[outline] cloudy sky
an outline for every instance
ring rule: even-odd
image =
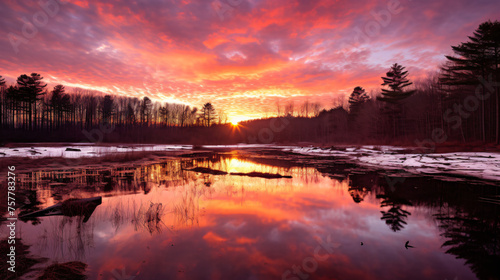
[[[297,105],[306,100],[320,103],[328,109],[338,97],[348,95],[356,85],[375,90],[380,87],[381,77],[395,61],[407,67],[413,80],[424,77],[437,69],[446,54],[451,54],[451,46],[464,41],[482,21],[500,19],[500,2],[496,0],[397,0],[381,1],[359,0],[355,1],[297,0],[205,0],[107,1],[2,0],[0,4],[0,74],[11,81],[23,73],[39,72],[50,84],[61,83],[69,87],[81,87],[116,94],[140,97],[147,96],[157,100],[187,104],[200,107],[204,102],[210,102],[227,113],[232,121],[271,115],[276,112],[276,101],[283,105],[291,100]]]

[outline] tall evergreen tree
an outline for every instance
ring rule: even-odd
[[[452,47],[455,56],[446,56],[448,63],[442,68],[443,72],[440,78],[440,82],[448,86],[472,90],[481,85],[483,96],[488,96],[488,93],[495,96],[495,131],[495,142],[499,144],[500,123],[499,92],[498,87],[495,87],[494,92],[489,93],[489,89],[483,85],[481,78],[485,81],[493,80],[493,83],[500,81],[499,65],[500,61],[500,22],[497,21],[493,22],[489,21],[481,24],[472,36],[468,36],[468,41]],[[481,100],[481,106],[482,110],[481,119],[481,132],[483,141],[487,141],[486,130],[486,124],[490,122],[486,118],[488,113],[485,107],[485,100]]]
[[[366,92],[363,88],[358,86],[353,91],[350,96],[348,101],[349,111],[347,120],[350,134],[352,136],[362,137],[368,133],[373,129],[372,125],[373,117],[374,117],[373,112],[373,103],[369,102],[370,98]]]
[[[350,96],[348,101],[349,105],[349,111],[353,113],[357,113],[357,108],[362,104],[370,99],[366,92],[363,88],[358,86],[359,87],[354,88],[354,89]]]
[[[163,122],[164,122],[164,124],[168,126],[169,124],[169,117],[170,111],[168,105],[166,104],[165,106],[161,106],[159,110],[160,117],[160,121]]]
[[[114,101],[111,95],[106,95],[104,98],[102,105],[102,117],[103,123],[108,124],[110,124],[114,106]]]
[[[92,95],[86,98],[85,115],[85,124],[87,128],[89,128],[93,127],[96,123],[97,122],[96,117],[96,113],[98,101],[96,97]]]
[[[6,114],[4,110],[5,110],[5,99],[4,90],[6,83],[5,84],[5,80],[0,74],[0,128],[3,128],[4,124],[5,114]]]
[[[11,116],[6,116],[11,119],[10,120],[10,127],[15,129],[16,125],[20,123],[19,119],[20,107],[21,100],[19,92],[17,87],[11,85],[5,92],[6,105],[8,109],[11,113]]]
[[[37,103],[46,92],[44,90],[47,84],[43,83],[41,75],[33,72],[30,76],[24,74],[18,77],[17,80],[18,88],[21,94],[22,99],[26,106],[25,110],[27,111],[28,115],[28,126],[30,130],[33,128],[33,122],[36,130],[37,118]]]
[[[386,77],[382,77],[383,81],[382,86],[388,86],[388,89],[382,89],[382,96],[377,98],[379,100],[391,103],[397,103],[402,100],[407,98],[413,94],[416,90],[405,90],[405,88],[413,84],[407,79],[408,75],[408,71],[404,71],[405,67],[395,63],[391,68],[389,72],[386,73]]]
[[[140,112],[141,122],[142,124],[146,124],[146,126],[148,126],[151,112],[151,108],[152,104],[151,100],[147,97],[145,96],[142,101],[141,104]]]
[[[65,95],[65,90],[64,86],[60,85],[56,85],[52,91],[52,94],[50,98],[49,105],[50,109],[52,112],[52,120],[54,125],[58,128],[61,126],[62,118],[63,107],[62,100],[64,93]]]
[[[71,99],[70,95],[66,93],[62,96],[61,100],[62,114],[63,114],[62,119],[65,125],[69,122],[71,123],[71,113],[75,112],[74,111],[74,105],[71,101]]]
[[[415,93],[415,90],[406,90],[407,87],[413,84],[408,78],[408,71],[405,71],[405,67],[395,63],[382,79],[383,81],[382,85],[389,87],[386,89],[382,89],[382,96],[378,96],[376,99],[391,104],[382,109],[385,111],[386,117],[387,127],[391,128],[392,132],[394,138],[404,135],[405,125],[405,119],[404,105],[401,101],[409,97]]]
[[[215,121],[217,117],[216,115],[216,111],[214,107],[211,103],[205,103],[201,110],[201,117],[203,122],[205,126],[210,127]]]

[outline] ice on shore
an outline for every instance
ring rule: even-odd
[[[407,153],[405,148],[389,146],[373,146],[347,147],[342,149],[310,147],[266,145],[258,144],[239,144],[235,145],[208,145],[202,147],[208,149],[273,149],[305,155],[324,156],[334,157],[363,166],[371,167],[388,170],[402,170],[415,174],[442,174],[467,176],[500,182],[500,153],[480,152],[468,152],[446,153],[437,154],[433,153],[423,154]],[[9,148],[0,147],[0,160],[10,157],[27,157],[31,158],[54,157],[76,158],[81,157],[97,157],[120,153],[137,152],[174,151],[193,150],[193,145],[143,145],[137,144],[110,146],[75,144],[52,146],[33,146]],[[67,148],[76,149],[81,151],[66,151]]]
[[[135,152],[175,151],[186,150],[192,150],[192,145],[140,145],[136,144],[130,145],[106,146],[90,145],[78,145],[50,147],[39,146],[27,147],[0,148],[0,158],[11,157],[27,157],[31,158],[52,157],[77,158],[82,157],[97,157],[120,153]],[[68,151],[66,149],[71,147],[72,151]],[[73,151],[74,149],[81,151]]]
[[[463,176],[469,176],[489,180],[500,181],[500,153],[480,152],[433,153],[423,154],[418,154],[404,153],[404,148],[388,146],[381,146],[376,149],[371,146],[363,146],[359,148],[347,148],[343,150],[335,149],[322,149],[314,147],[300,147],[283,149],[282,150],[305,155],[326,156],[330,156],[341,158],[363,166],[368,166],[383,169],[393,169],[404,170],[410,173],[419,174],[451,174]]]

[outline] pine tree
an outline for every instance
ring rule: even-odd
[[[69,114],[70,113],[74,111],[74,104],[71,103],[71,99],[69,94],[63,94],[61,100],[62,116],[62,120],[63,120],[65,125],[67,125],[68,121],[71,121],[70,117],[68,116]]]
[[[38,102],[46,92],[45,93],[44,89],[47,85],[42,82],[43,77],[36,73],[33,73],[29,76],[25,74],[18,77],[17,80],[18,88],[20,92],[22,100],[26,105],[26,110],[28,114],[28,119],[29,129],[31,130],[33,127],[32,122],[36,130],[37,118],[37,104]]]
[[[382,96],[378,96],[377,100],[386,102],[390,105],[383,108],[387,117],[386,121],[391,129],[394,138],[404,135],[405,119],[404,105],[400,102],[409,97],[415,93],[415,90],[406,90],[407,87],[414,84],[408,80],[408,71],[405,71],[406,68],[396,63],[391,66],[390,71],[386,73],[386,77],[382,77],[383,82],[382,86],[388,86],[388,89],[382,89]]]
[[[111,122],[111,118],[113,113],[114,105],[114,101],[111,95],[106,95],[104,98],[102,105],[102,123],[105,124],[110,124]]]
[[[214,107],[211,103],[205,103],[201,110],[201,115],[202,121],[203,121],[205,126],[210,127],[215,121],[217,117],[216,115],[216,111]]]
[[[161,106],[159,110],[160,118],[161,121],[164,122],[168,127],[169,115],[170,111],[167,105],[163,106]]]
[[[86,128],[90,129],[92,127],[95,125],[96,116],[97,104],[97,99],[96,97],[91,95],[86,98],[85,115],[85,122]]]
[[[371,123],[373,119],[373,109],[372,104],[373,103],[369,102],[370,98],[367,94],[363,88],[358,86],[354,89],[349,98],[348,103],[349,103],[348,124],[349,129],[352,136],[361,137],[365,136],[372,130]]]
[[[357,108],[362,104],[370,99],[369,97],[363,88],[358,86],[359,87],[354,88],[354,89],[350,96],[348,101],[349,105],[349,111],[353,113],[357,113]]]
[[[56,85],[52,91],[52,95],[51,96],[49,105],[51,109],[53,118],[53,123],[58,129],[61,125],[63,108],[62,99],[65,93],[65,89],[64,86],[60,85]]]
[[[383,81],[382,85],[390,87],[387,89],[382,89],[382,96],[377,98],[379,100],[391,103],[397,103],[402,100],[407,98],[413,94],[415,90],[405,90],[405,88],[413,84],[407,79],[408,75],[408,71],[404,71],[405,67],[395,63],[391,68],[389,72],[386,73],[386,77],[382,77]]]
[[[141,101],[140,116],[141,120],[141,124],[146,124],[146,126],[149,126],[149,121],[151,113],[152,102],[151,101],[148,97],[144,97],[142,103]]]
[[[4,90],[6,83],[5,84],[5,80],[0,74],[0,129],[3,128],[4,124],[5,114],[5,103]]]
[[[468,36],[469,41],[452,47],[455,56],[446,56],[448,63],[442,68],[443,72],[440,78],[440,82],[445,85],[453,87],[474,90],[477,86],[482,84],[479,77],[489,82],[491,77],[494,83],[500,81],[499,65],[500,61],[500,22],[497,21],[493,22],[489,21],[481,24],[472,36]],[[489,93],[495,95],[495,142],[499,145],[500,121],[500,112],[499,103],[500,95],[498,87],[495,87],[495,92]],[[481,116],[481,132],[483,141],[486,141],[486,124],[490,122],[485,119],[488,114],[485,107],[485,100],[481,100],[482,115]],[[482,93],[484,96],[489,94],[487,87],[482,86]]]
[[[16,122],[18,122],[19,118],[19,105],[20,101],[19,94],[17,87],[11,85],[11,86],[7,88],[5,92],[6,106],[11,113],[6,116],[8,120],[6,121],[10,124],[8,125],[12,128],[16,128]]]

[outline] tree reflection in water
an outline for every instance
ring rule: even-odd
[[[442,246],[447,249],[446,253],[454,255],[458,258],[466,260],[466,264],[468,264],[479,279],[499,279],[500,275],[500,227],[498,213],[498,206],[490,205],[492,208],[496,208],[496,212],[490,212],[488,219],[482,218],[473,214],[460,210],[445,208],[434,216],[439,222],[439,226],[443,231],[442,236],[447,239]]]
[[[377,195],[376,197],[381,200],[381,208],[390,207],[388,211],[381,211],[382,215],[381,219],[384,220],[391,230],[395,232],[402,230],[407,223],[406,221],[408,216],[412,214],[408,211],[403,209],[403,206],[411,206],[411,203],[403,199],[395,197],[388,195]]]
[[[498,187],[486,186],[470,186],[464,183],[446,182],[425,178],[407,178],[394,192],[387,187],[384,175],[378,171],[361,171],[351,166],[335,166],[315,165],[311,168],[304,165],[304,161],[295,164],[289,160],[282,162],[275,158],[268,160],[263,155],[256,158],[239,158],[233,154],[208,154],[203,158],[185,158],[156,163],[111,167],[99,167],[76,170],[52,170],[27,173],[20,177],[20,200],[26,198],[26,206],[22,208],[23,213],[43,208],[72,197],[89,197],[97,195],[107,195],[101,209],[90,218],[88,223],[83,223],[82,217],[59,217],[48,220],[52,225],[39,233],[37,247],[53,247],[54,259],[67,260],[83,260],[87,254],[86,249],[93,248],[95,223],[107,222],[117,235],[126,228],[133,232],[144,232],[149,235],[159,235],[165,229],[199,227],[203,222],[204,209],[202,203],[219,196],[243,204],[252,192],[263,196],[277,192],[297,191],[306,195],[310,186],[322,182],[322,176],[327,176],[350,195],[349,202],[359,208],[368,203],[380,206],[382,217],[375,213],[380,223],[385,223],[390,231],[398,233],[411,223],[410,213],[424,208],[437,222],[445,239],[443,246],[447,253],[465,260],[479,279],[494,279],[495,275],[500,275],[497,265],[500,261],[500,232],[498,220],[499,206],[491,203],[478,202],[478,196],[498,195]],[[229,175],[219,176],[186,171],[194,167],[203,167],[230,172],[263,172],[292,175],[293,179],[266,180],[261,178],[249,179]],[[170,200],[161,200],[162,191],[172,193]],[[289,201],[293,207],[298,207],[307,200]],[[332,194],[331,186],[322,186],[325,195]],[[33,226],[40,226],[40,220],[31,220]]]

